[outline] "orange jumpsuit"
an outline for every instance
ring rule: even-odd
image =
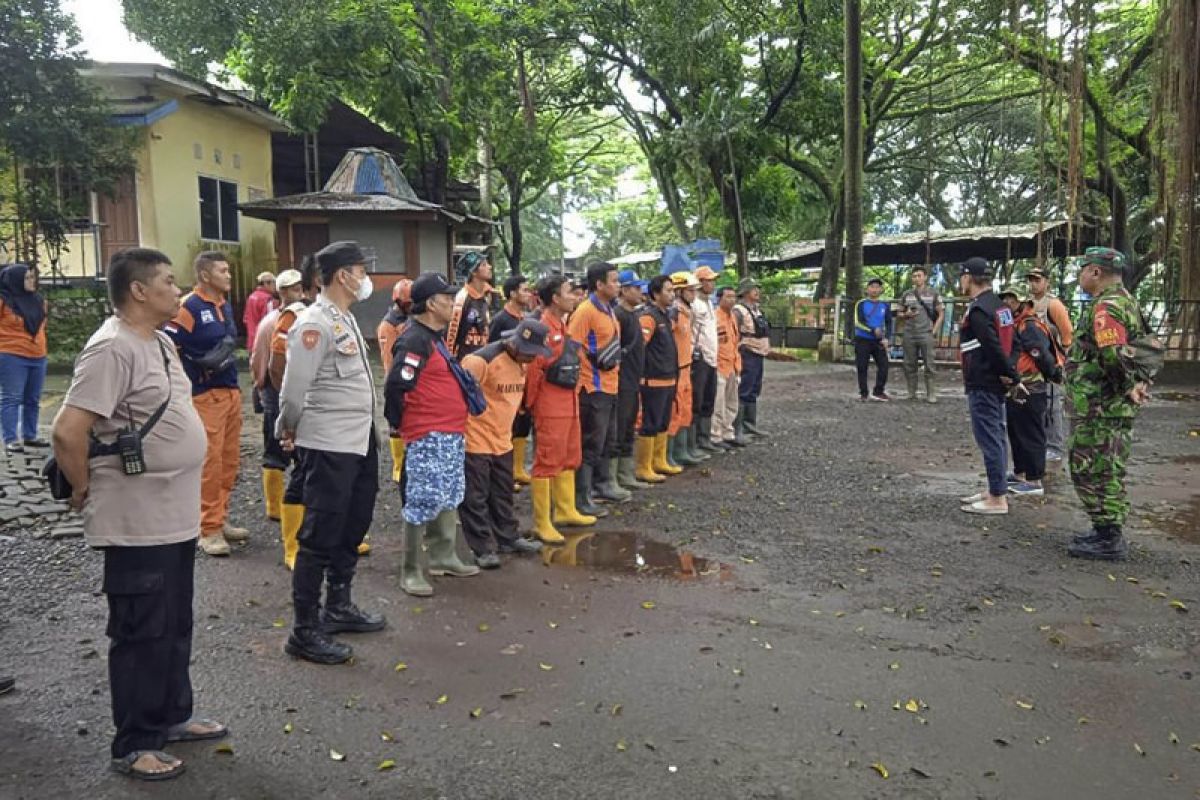
[[[672,325],[672,331],[677,351],[679,371],[668,434],[674,436],[682,429],[691,426],[693,415],[692,406],[693,396],[691,380],[691,367],[694,349],[691,325],[691,310],[684,303],[677,301],[671,310],[675,316]]]
[[[567,337],[565,321],[544,310],[540,319],[549,329],[546,343],[551,351],[550,357],[539,357],[527,367],[524,405],[531,411],[537,433],[532,478],[551,478],[565,471],[577,469],[582,462],[582,454],[577,387],[571,389],[555,385],[545,380],[545,369],[562,354]]]

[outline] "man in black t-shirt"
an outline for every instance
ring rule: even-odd
[[[507,331],[515,329],[527,312],[531,293],[525,276],[517,274],[511,276],[504,281],[502,288],[505,304],[491,321],[488,332],[488,342],[491,343],[499,340]]]

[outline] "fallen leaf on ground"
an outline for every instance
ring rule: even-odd
[[[448,695],[442,694],[434,701],[438,705],[445,705],[448,701]]]
[[[380,737],[381,741],[389,743],[394,742],[394,737],[389,732],[385,731],[380,733]]]
[[[218,754],[231,755],[234,753],[232,745],[227,742],[216,745],[214,752]]]
[[[931,777],[930,773],[929,773],[924,770],[914,766],[915,767],[910,767],[910,772],[921,778],[929,778]]]
[[[620,752],[625,752],[627,749],[627,742],[623,739],[621,739],[616,742],[616,749]]]
[[[1132,745],[1135,751],[1139,756],[1146,756],[1146,753],[1143,748],[1136,742]]]
[[[289,734],[293,732],[294,728],[293,724],[291,722],[287,722],[284,727],[283,730],[285,734]]]
[[[914,699],[909,699],[904,706],[905,710],[911,713],[917,713],[920,709],[920,705],[918,701]]]
[[[1175,745],[1179,745],[1179,738],[1174,732],[1170,732],[1168,738],[1171,744]]]
[[[740,560],[744,563],[749,564],[755,563],[755,559],[752,557],[744,556],[740,556]]]
[[[543,671],[551,671],[555,668],[553,665],[543,662],[539,662],[539,669]]]
[[[744,670],[741,668],[733,668],[733,674],[734,674],[739,677],[744,675]]]
[[[1182,601],[1178,600],[1171,600],[1169,605],[1179,611],[1185,613],[1188,611],[1188,607]]]
[[[478,707],[471,710],[470,713],[470,717],[477,719],[481,717],[483,711],[482,707]]]
[[[329,756],[332,760],[340,762],[345,760],[346,756],[336,750],[330,749]]]
[[[854,700],[854,707],[861,711],[866,711],[868,707],[864,701],[860,700]]]
[[[1016,700],[1016,706],[1024,710],[1034,710],[1034,704],[1030,702],[1020,700]]]
[[[641,603],[641,607],[646,610],[651,610],[655,608],[657,604],[653,601],[644,601]]]
[[[550,620],[547,624],[550,629],[556,629],[559,627],[559,623],[551,621]]]
[[[894,671],[899,670],[900,666],[899,662],[893,662],[888,665],[888,669]]]
[[[1028,605],[1022,605],[1022,609],[1027,613],[1034,613],[1036,610],[1036,608]]]
[[[487,632],[490,630],[490,626],[486,623],[481,623],[477,626],[478,632]]]
[[[396,764],[394,760],[390,759],[385,759],[379,763],[378,767],[378,771],[386,771],[395,768]]]
[[[752,626],[756,626],[760,625],[760,623],[757,619],[749,618],[748,623]]]
[[[272,626],[275,628],[283,628],[286,624],[283,619],[277,619],[272,622]]]
[[[404,671],[408,669],[408,664],[402,661],[398,662],[394,668],[394,671],[399,672]]]
[[[621,715],[623,709],[623,705],[619,703],[613,705],[610,712],[613,717]]]
[[[874,770],[884,779],[888,779],[890,774],[887,768],[880,762],[875,762],[870,765],[873,770]]]

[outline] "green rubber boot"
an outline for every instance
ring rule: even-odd
[[[426,531],[426,526],[406,523],[404,531],[404,558],[402,563],[400,584],[403,591],[411,596],[426,597],[433,595],[433,589],[426,575],[426,555],[423,545],[423,541]]]
[[[434,576],[445,576],[464,577],[478,574],[481,570],[477,565],[464,563],[459,557],[456,549],[457,533],[457,516],[455,510],[444,510],[427,527],[426,536],[429,558],[430,574]]]

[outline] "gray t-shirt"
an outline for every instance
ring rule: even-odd
[[[170,545],[198,537],[200,526],[200,484],[207,443],[204,427],[192,403],[191,386],[170,340],[160,332],[150,339],[143,336],[114,316],[103,322],[80,353],[64,404],[100,415],[92,431],[104,443],[115,441],[117,432],[131,425],[139,429],[168,397],[168,375],[164,368],[162,346],[166,349],[170,372],[170,403],[143,443],[146,472],[139,475],[125,476],[119,455],[97,457],[89,460],[89,492],[82,510],[86,540],[91,547]]]
[[[932,335],[932,325],[942,305],[941,297],[935,290],[927,286],[919,290],[911,288],[903,294],[900,301],[906,313],[916,312],[914,316],[907,317],[904,322],[904,333],[911,337],[928,337]],[[928,314],[932,311],[933,315]]]

